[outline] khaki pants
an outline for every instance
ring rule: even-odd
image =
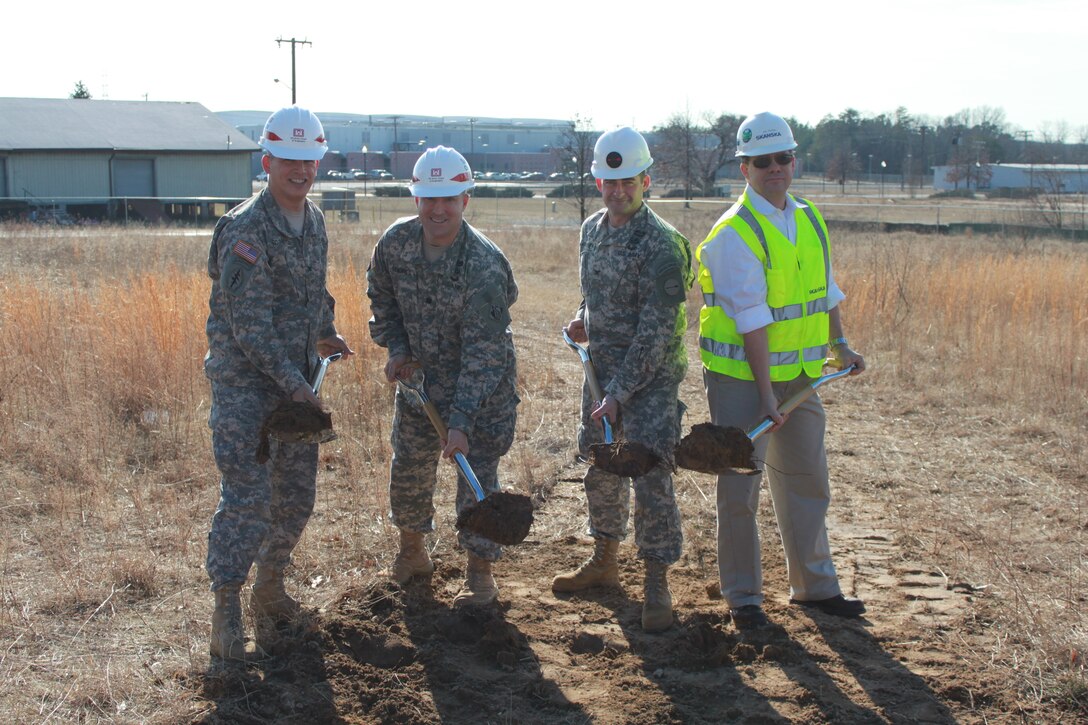
[[[825,414],[817,393],[791,413],[787,422],[778,432],[761,436],[755,443],[755,460],[763,463],[784,548],[791,597],[800,600],[818,600],[841,594],[829,547],[825,519],[830,499],[826,452],[824,444]],[[717,483],[717,547],[721,592],[730,608],[759,603],[763,601],[757,513],[761,475],[719,475]],[[755,383],[718,374],[704,368],[704,383],[713,424],[748,430],[759,422],[759,396]],[[809,383],[810,379],[802,377],[793,381],[772,384],[779,402]]]

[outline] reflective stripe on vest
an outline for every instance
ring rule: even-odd
[[[800,356],[796,350],[769,353],[769,364],[772,366],[795,365],[802,362],[822,362],[827,359],[829,350],[828,345],[804,348]],[[704,337],[699,338],[700,347],[716,356],[747,363],[747,359],[743,345],[715,341]]]

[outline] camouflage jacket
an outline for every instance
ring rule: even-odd
[[[583,302],[578,314],[585,322],[595,366],[604,392],[623,404],[647,386],[679,383],[687,370],[687,356],[683,341],[686,325],[686,295],[694,280],[691,248],[687,239],[644,204],[619,230],[610,228],[606,209],[599,210],[582,224],[580,240],[580,277]]]
[[[441,411],[448,411],[448,425],[471,435],[476,417],[485,406],[515,404],[516,363],[508,308],[517,300],[518,290],[508,260],[499,248],[465,221],[455,241],[436,262],[427,262],[423,255],[423,230],[417,216],[398,219],[378,240],[366,275],[372,316],[368,324],[372,338],[392,355],[408,355],[419,361],[427,375],[427,393]]]
[[[213,381],[228,385],[274,389],[287,396],[307,382],[317,362],[316,341],[336,334],[334,319],[334,299],[326,290],[327,238],[323,216],[317,206],[308,201],[302,235],[294,234],[267,188],[220,217],[213,234],[208,261],[208,273],[212,280],[206,329],[209,347],[205,360],[205,373]]]

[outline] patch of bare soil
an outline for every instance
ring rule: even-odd
[[[201,693],[217,705],[201,722],[486,723],[707,723],[738,722],[917,723],[1029,721],[1036,718],[995,677],[963,657],[964,648],[983,647],[984,632],[969,606],[975,592],[969,584],[950,582],[936,569],[903,554],[880,489],[839,485],[841,495],[830,523],[833,549],[845,592],[864,598],[869,612],[860,620],[842,620],[789,604],[780,546],[767,500],[761,512],[769,630],[738,634],[717,591],[712,496],[713,478],[680,473],[676,482],[685,495],[685,555],[669,572],[676,610],[674,627],[650,636],[641,631],[642,571],[629,538],[621,548],[621,589],[557,596],[550,591],[551,576],[576,565],[590,552],[590,540],[579,534],[584,515],[584,495],[576,482],[585,465],[572,461],[536,493],[538,508],[533,530],[523,544],[509,548],[495,568],[501,591],[497,606],[455,611],[450,605],[463,577],[463,554],[438,543],[434,579],[401,587],[378,580],[340,593],[303,623],[263,640],[273,656],[264,663],[247,666],[215,666],[202,678]],[[863,429],[858,428],[848,449],[831,447],[833,460],[845,461],[866,455]],[[832,415],[845,415],[854,405],[843,404]]]
[[[844,592],[863,599],[869,612],[861,619],[843,620],[789,604],[784,562],[769,495],[763,491],[760,514],[768,629],[743,635],[732,626],[717,583],[713,476],[681,470],[675,476],[686,536],[683,557],[668,573],[675,606],[674,627],[652,636],[641,631],[642,569],[630,534],[620,548],[622,588],[556,596],[549,587],[552,576],[580,564],[590,553],[591,541],[584,535],[585,499],[579,480],[587,464],[573,460],[569,443],[533,443],[552,463],[552,474],[518,482],[534,496],[533,528],[522,544],[508,547],[495,569],[501,595],[495,607],[461,610],[450,607],[464,575],[464,553],[456,549],[448,529],[428,538],[437,567],[432,579],[402,588],[372,576],[317,602],[306,621],[265,640],[272,658],[252,666],[214,666],[191,684],[211,705],[199,722],[418,723],[809,723],[984,723],[1077,721],[1075,717],[1022,695],[989,660],[995,635],[985,588],[944,574],[931,552],[923,552],[907,535],[928,526],[924,520],[935,484],[935,462],[973,456],[976,468],[987,468],[995,445],[940,436],[926,416],[886,416],[889,401],[863,391],[865,382],[842,382],[826,394],[833,500],[829,523],[832,548]],[[683,389],[692,421],[700,418],[698,381]]]

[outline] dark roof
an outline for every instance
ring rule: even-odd
[[[199,103],[123,101],[84,99],[46,99],[0,98],[0,150],[208,151],[245,152],[260,151],[259,146]]]

